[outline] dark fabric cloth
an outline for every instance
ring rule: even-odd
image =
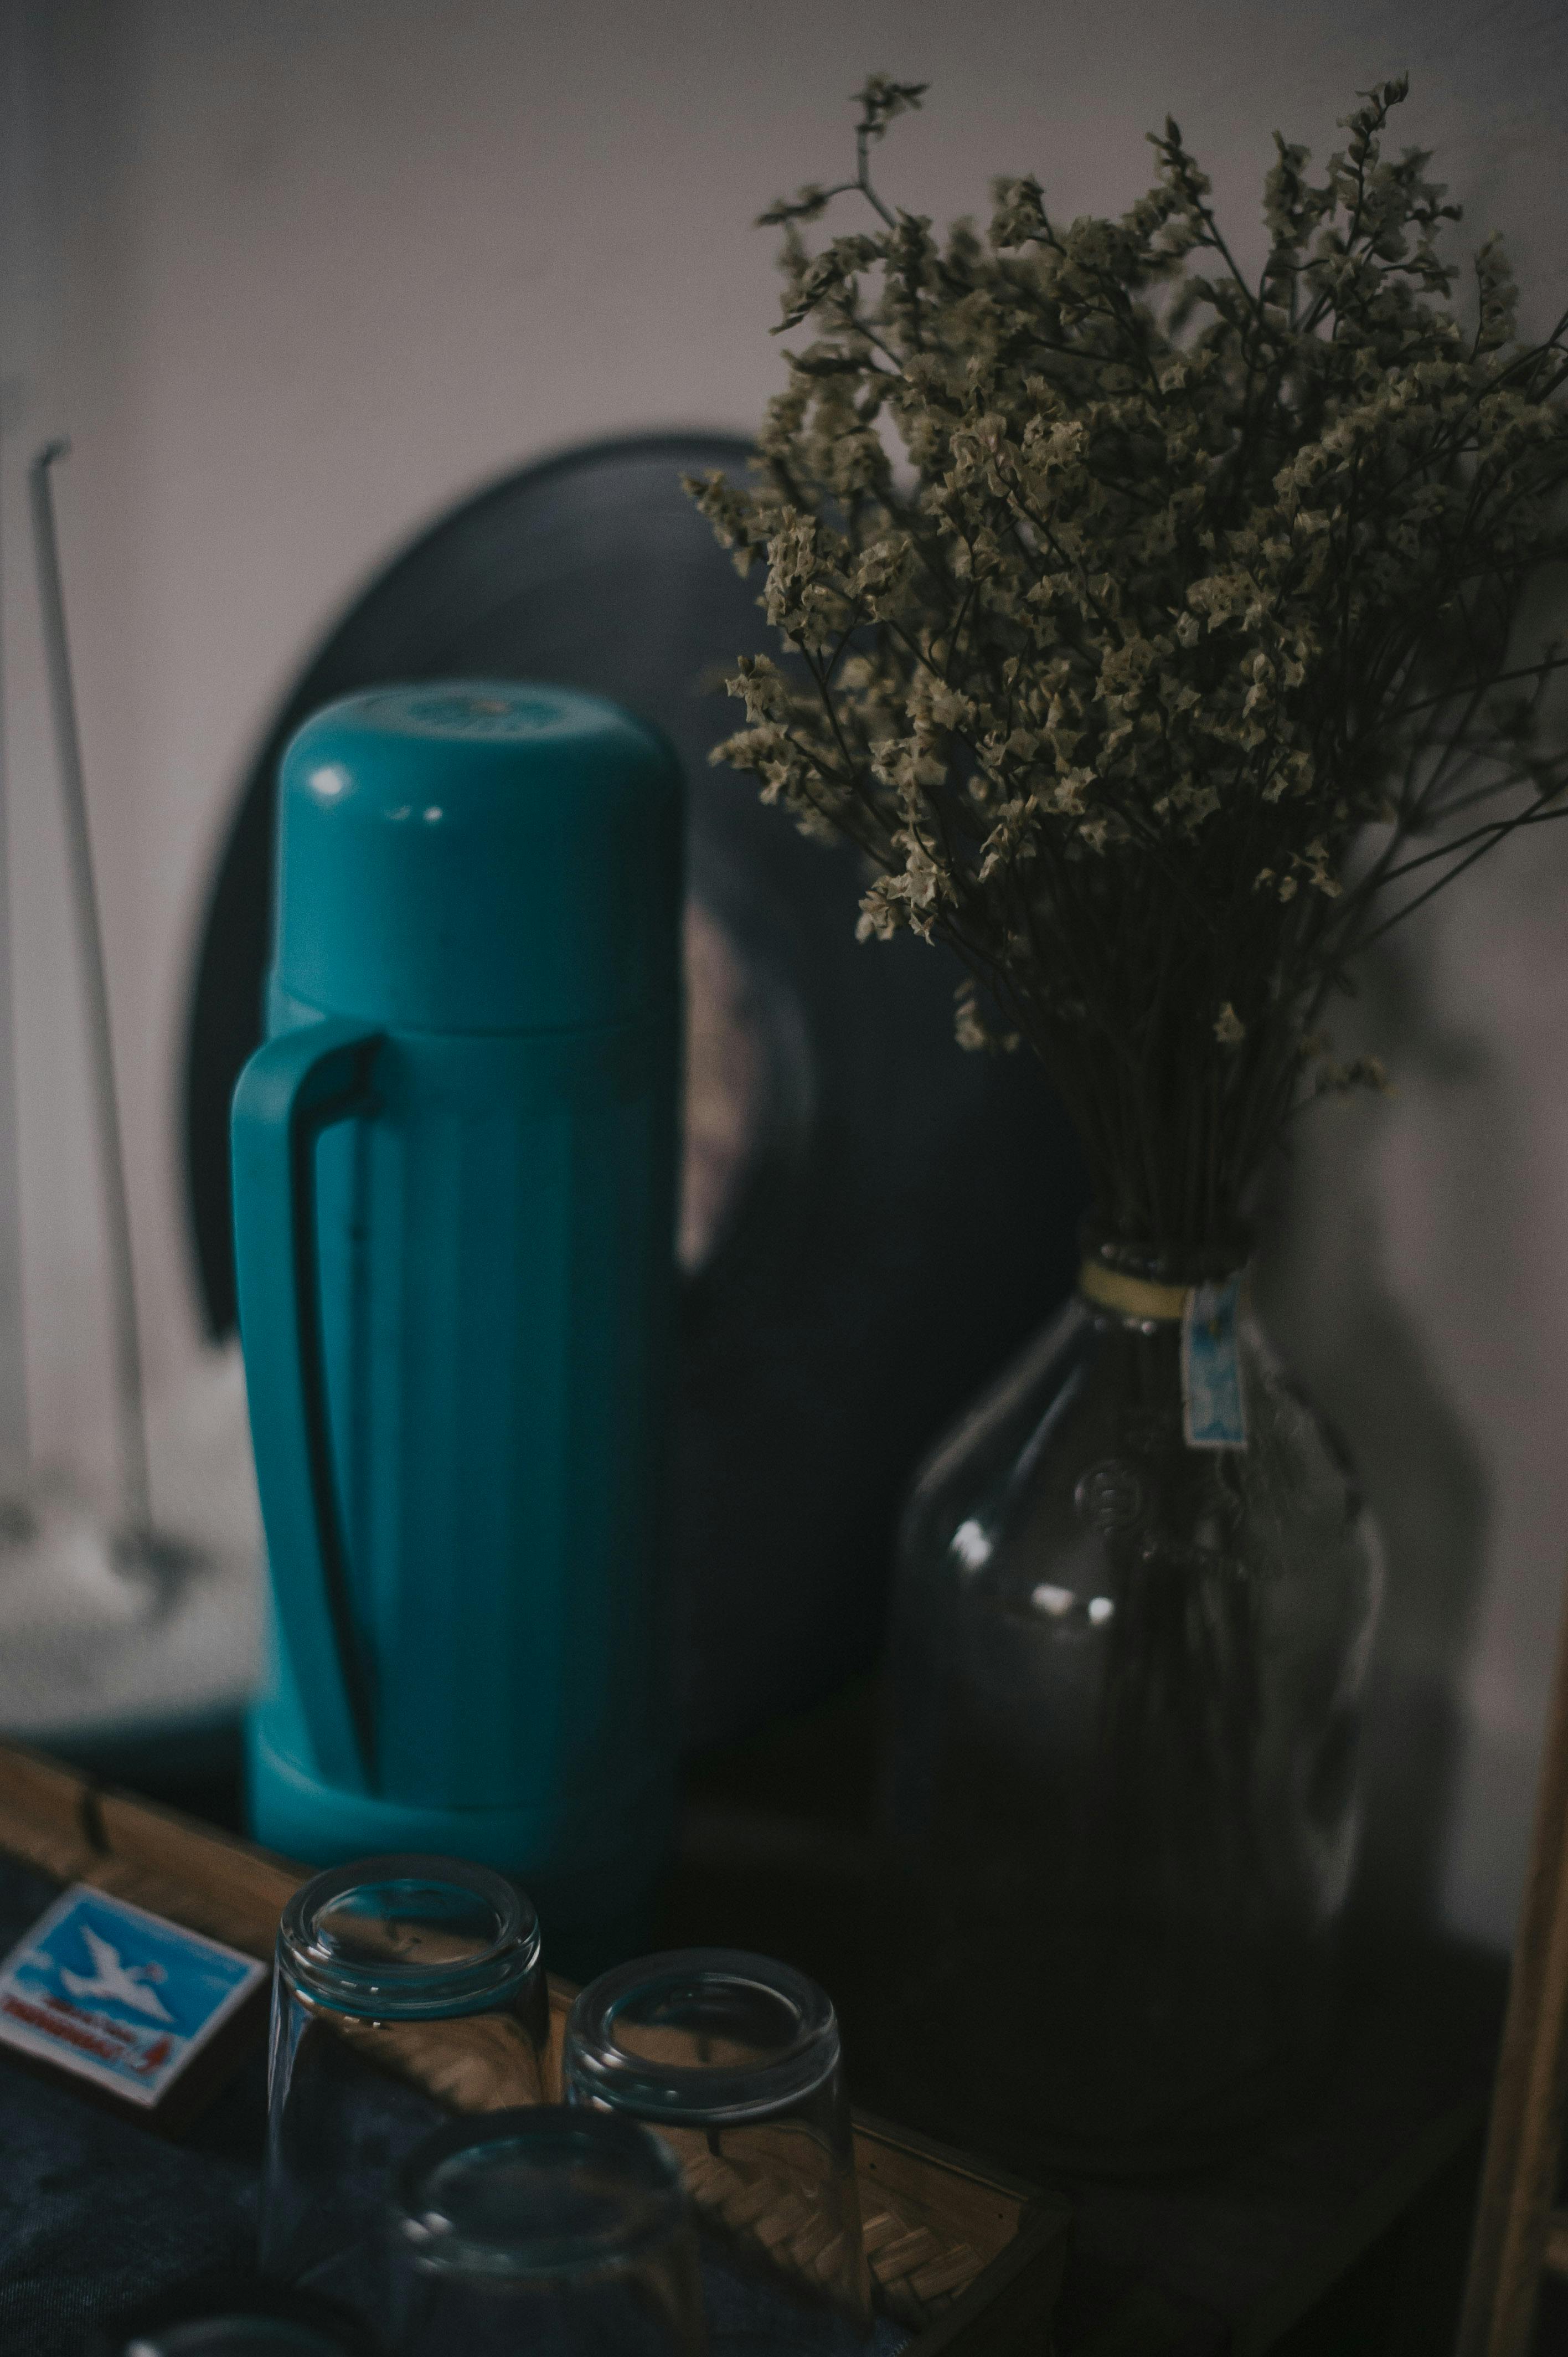
[[[253,2266],[257,2196],[265,2117],[264,2057],[258,2048],[182,2139],[176,2143],[106,2113],[57,2083],[38,2079],[0,2053],[0,2357],[82,2357],[99,2330],[195,2278],[249,2270]],[[909,2336],[883,2319],[867,2345],[826,2313],[800,2311],[763,2285],[704,2265],[704,2292],[717,2350],[742,2357],[893,2357]],[[57,1895],[57,1885],[0,1857],[0,1953],[8,1953]]]
[[[264,2100],[264,2058],[258,2050],[180,2142],[174,2143],[99,2109],[59,2083],[38,2079],[0,2053],[0,2350],[5,2357],[79,2357],[92,2327],[145,2298],[211,2268],[245,2266],[252,2259]],[[0,1857],[0,1953],[10,1950],[58,1894],[56,1884]]]

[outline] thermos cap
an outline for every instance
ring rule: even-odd
[[[505,682],[459,681],[373,689],[326,707],[290,743],[282,763],[275,982],[288,996],[325,1012],[409,1029],[498,1032],[599,1028],[666,1010],[678,995],[683,842],[682,779],[674,756],[656,733],[608,701],[572,690]]]

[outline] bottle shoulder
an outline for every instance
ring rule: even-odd
[[[1172,1320],[1153,1330],[1101,1316],[1075,1299],[1037,1338],[930,1457],[912,1494],[900,1548],[906,1582],[944,1582],[980,1600],[1064,1616],[1109,1595],[1137,1564],[1158,1560],[1171,1569],[1229,1562],[1279,1575],[1294,1563],[1339,1564],[1355,1582],[1375,1577],[1375,1544],[1348,1455],[1305,1392],[1289,1375],[1250,1311],[1238,1324],[1237,1360],[1246,1445],[1222,1448],[1193,1447],[1184,1417],[1181,1330]]]

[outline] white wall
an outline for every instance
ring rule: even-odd
[[[272,703],[334,611],[415,526],[488,475],[568,441],[666,423],[746,427],[779,377],[768,238],[747,223],[776,193],[843,166],[851,91],[872,67],[932,81],[928,113],[897,129],[881,169],[890,192],[938,216],[983,206],[992,173],[1036,168],[1058,211],[1122,206],[1147,178],[1142,132],[1171,110],[1212,167],[1221,206],[1246,218],[1276,124],[1324,151],[1356,87],[1406,65],[1415,76],[1408,136],[1437,146],[1475,230],[1503,225],[1542,312],[1565,299],[1568,16],[1527,0],[1466,5],[1101,0],[1093,9],[951,0],[11,0],[0,17],[4,95],[4,554],[28,1391],[35,1448],[101,1475],[107,1461],[103,1271],[59,842],[23,529],[21,468],[46,433],[72,434],[60,505],[124,1081],[138,1258],[156,1380],[172,1383],[197,1349],[178,1164],[177,1057],[199,901],[235,784]],[[1349,1428],[1394,1535],[1394,1611],[1383,1658],[1373,1856],[1390,1884],[1435,1878],[1455,1920],[1501,1938],[1511,1921],[1568,1523],[1563,1335],[1568,1329],[1568,847],[1537,834],[1381,963],[1361,1017],[1399,1071],[1393,1103],[1320,1113],[1300,1147],[1274,1287],[1280,1326]]]

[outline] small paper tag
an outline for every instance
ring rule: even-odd
[[[0,2042],[97,2084],[126,2102],[151,2109],[267,1974],[266,1966],[233,1950],[89,1886],[75,1885],[65,1892],[0,1964]]]
[[[1184,1310],[1182,1334],[1182,1379],[1185,1437],[1188,1447],[1196,1448],[1245,1448],[1247,1440],[1238,1350],[1237,1329],[1241,1276],[1239,1273],[1222,1284],[1204,1284],[1192,1287]]]

